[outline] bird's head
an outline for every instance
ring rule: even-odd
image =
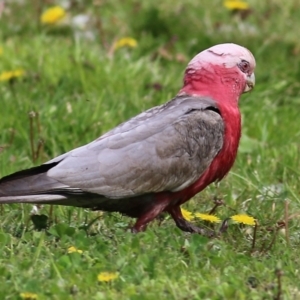
[[[180,92],[191,94],[213,96],[219,92],[221,94],[228,93],[234,95],[238,98],[242,93],[250,91],[254,87],[255,83],[254,69],[256,64],[255,59],[251,52],[247,49],[241,46],[230,43],[225,44],[219,44],[201,52],[190,61],[185,71],[184,86]]]

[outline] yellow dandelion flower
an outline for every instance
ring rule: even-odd
[[[84,252],[82,250],[75,248],[77,247],[72,246],[68,248],[68,253],[73,253],[77,252],[77,253],[81,254]]]
[[[119,273],[115,272],[102,272],[98,274],[98,278],[97,276],[99,282],[107,282],[117,279],[119,277]]]
[[[54,6],[50,8],[43,12],[40,18],[41,23],[46,24],[54,25],[55,24],[62,20],[65,16],[66,15],[66,11],[60,6]]]
[[[229,10],[248,10],[250,7],[248,3],[244,1],[238,0],[228,0],[223,2],[224,7],[225,7]]]
[[[250,225],[254,226],[256,223],[256,222],[255,218],[252,217],[245,214],[239,214],[241,215],[237,215],[231,216],[231,218],[232,220],[238,223],[241,223],[246,225]]]
[[[186,219],[188,221],[192,221],[190,220],[194,219],[194,217],[192,213],[192,212],[189,211],[182,208],[181,207],[181,212],[185,220]]]
[[[28,292],[22,292],[24,293],[20,293],[20,297],[25,300],[34,300],[38,299],[38,295],[34,293]]]
[[[214,223],[220,223],[221,221],[217,216],[208,214],[199,213],[195,213],[195,215],[196,217],[205,221],[208,221]]]
[[[123,47],[136,48],[138,44],[136,40],[133,38],[129,37],[125,37],[123,38],[122,38],[115,42],[114,47],[113,45],[114,50],[118,49]]]
[[[25,73],[26,72],[22,69],[17,69],[13,71],[5,71],[1,73],[0,74],[0,81],[9,81],[9,80],[23,76]]]

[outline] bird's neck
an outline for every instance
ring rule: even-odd
[[[193,96],[204,96],[211,98],[217,102],[219,106],[228,106],[237,107],[239,98],[245,88],[245,84],[244,80],[239,73],[235,68],[221,68],[214,66],[215,67],[202,68],[198,71],[187,69],[185,75],[183,88],[180,90],[179,95],[187,94]]]

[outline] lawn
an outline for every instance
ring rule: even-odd
[[[194,213],[207,213],[215,206],[214,201],[219,200],[225,203],[214,212],[222,220],[237,214],[246,214],[257,219],[256,227],[229,221],[229,229],[218,238],[213,239],[181,232],[168,216],[152,222],[147,231],[134,235],[128,229],[134,220],[116,213],[95,212],[83,209],[53,206],[35,207],[23,204],[0,205],[0,299],[201,299],[300,299],[299,277],[300,215],[300,141],[299,113],[300,109],[300,3],[296,0],[246,1],[239,10],[228,7],[233,1],[173,1],[69,0],[65,1],[15,0],[0,4],[0,92],[1,96],[0,139],[0,177],[44,162],[60,154],[91,141],[120,123],[150,107],[163,103],[175,96],[182,85],[183,72],[189,60],[200,51],[218,43],[233,42],[249,48],[257,60],[255,90],[241,97],[240,104],[243,121],[243,134],[236,163],[231,171],[222,182],[212,185],[184,205],[184,209]],[[41,18],[44,11],[58,5],[57,20]],[[218,230],[220,224],[208,223],[196,217],[192,222]]]

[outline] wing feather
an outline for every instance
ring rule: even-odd
[[[210,164],[223,146],[224,124],[215,102],[207,98],[191,97],[178,97],[162,106],[151,109],[122,124],[88,145],[78,148],[62,156],[62,161],[48,171],[46,175],[70,187],[78,188],[85,192],[96,193],[109,198],[123,198],[164,191],[177,191],[185,188],[197,180]]]

